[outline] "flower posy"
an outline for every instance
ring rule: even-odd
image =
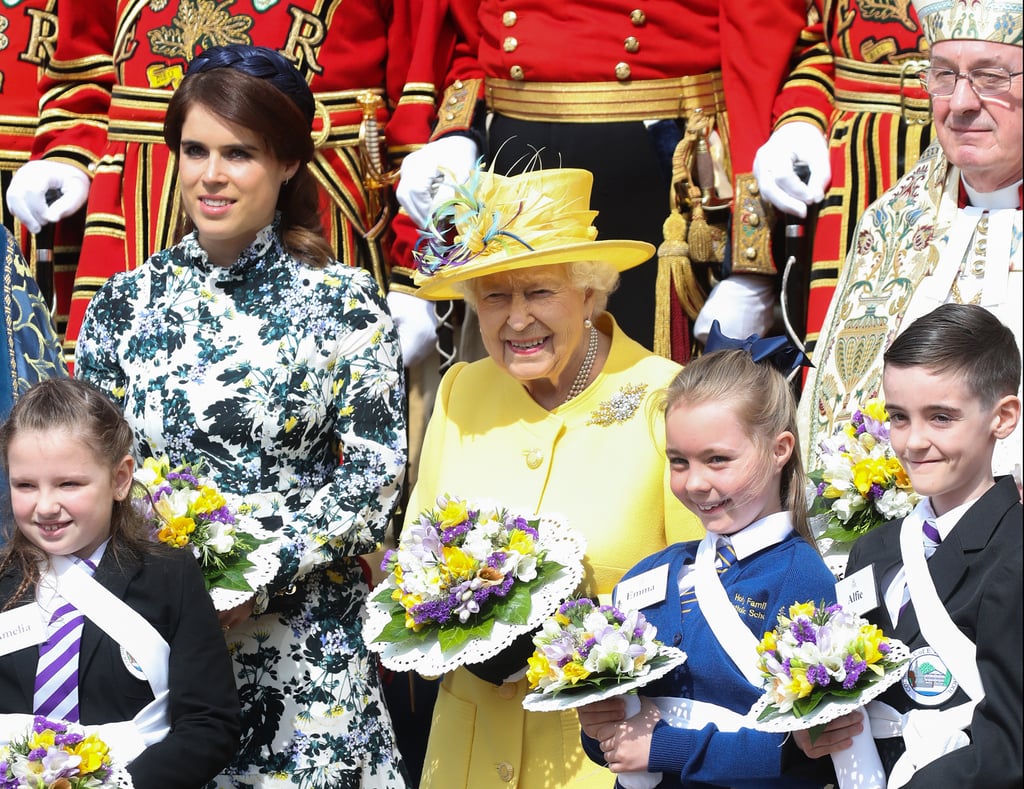
[[[107,745],[95,734],[86,735],[80,726],[37,716],[30,731],[23,736],[13,738],[9,746],[0,749],[0,789],[111,789],[128,785],[126,779],[115,772]]]
[[[381,568],[389,575],[374,600],[390,607],[392,619],[375,641],[397,642],[437,635],[443,650],[456,648],[471,638],[486,638],[497,621],[524,625],[529,619],[532,591],[554,575],[563,565],[545,559],[547,552],[537,532],[538,521],[511,514],[505,509],[479,505],[444,494],[436,500],[436,508],[426,511],[404,527],[398,549],[386,552]]]
[[[610,605],[598,605],[591,600],[584,598],[563,603],[555,615],[544,623],[541,632],[534,636],[535,652],[528,662],[527,678],[531,688],[539,688],[541,692],[552,694],[576,688],[589,689],[643,676],[657,664],[660,645],[655,639],[656,630],[639,611],[623,612]]]
[[[148,489],[149,497],[136,499],[137,505],[145,511],[154,539],[175,548],[191,548],[200,563],[208,590],[215,587],[240,591],[253,591],[243,574],[254,565],[247,557],[253,549],[264,542],[238,528],[238,514],[232,511],[223,495],[212,482],[202,476],[202,464],[183,463],[172,468],[167,457],[146,458],[135,478]]]
[[[808,715],[826,701],[855,699],[889,672],[897,669],[904,661],[890,659],[892,648],[889,639],[875,626],[835,605],[827,606],[799,602],[789,607],[789,617],[779,614],[777,628],[765,634],[758,646],[759,668],[765,679],[765,686],[771,700],[758,719],[763,720],[787,714],[798,716]]]
[[[889,437],[889,418],[881,399],[872,399],[860,410],[855,411],[849,423],[840,426],[834,437],[822,442],[818,449],[822,468],[808,475],[817,486],[810,514],[827,514],[829,526],[824,535],[841,542],[852,541],[882,523],[907,516],[921,498],[913,489],[909,478],[893,451]]]

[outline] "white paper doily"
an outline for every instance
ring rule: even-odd
[[[518,637],[539,627],[575,589],[582,579],[582,561],[585,549],[585,539],[557,516],[544,515],[539,518],[538,531],[540,542],[547,550],[545,560],[563,565],[559,572],[531,594],[531,611],[526,624],[516,625],[495,621],[491,635],[484,639],[470,639],[454,650],[443,652],[436,637],[420,641],[390,642],[374,642],[392,618],[390,609],[372,599],[387,587],[388,580],[377,586],[367,600],[367,610],[363,626],[363,638],[369,649],[380,654],[381,662],[388,668],[398,671],[413,670],[425,675],[439,675],[463,665],[482,662],[501,652]]]
[[[887,669],[885,675],[873,685],[864,691],[855,699],[830,701],[821,705],[808,715],[799,717],[789,714],[784,714],[769,720],[759,721],[756,719],[772,701],[771,693],[765,693],[754,704],[748,714],[750,727],[762,731],[774,733],[783,733],[826,724],[841,716],[863,707],[901,679],[905,674],[909,665],[909,648],[899,640],[889,639],[890,651],[887,659],[894,661],[904,661],[900,667],[893,669]]]
[[[667,658],[667,662],[651,670],[644,675],[610,685],[583,690],[562,690],[557,693],[546,694],[538,690],[531,691],[524,698],[522,704],[525,710],[537,712],[567,710],[628,693],[643,687],[657,679],[661,678],[686,661],[687,654],[675,648],[662,645],[659,649],[658,656]]]
[[[246,556],[255,565],[244,573],[245,579],[253,591],[244,591],[214,587],[209,590],[210,596],[217,611],[227,611],[243,603],[254,596],[256,590],[262,586],[267,586],[276,575],[280,567],[280,561],[277,553],[278,545],[274,533],[263,528],[255,517],[236,515],[236,530],[250,535],[259,540],[271,540],[258,546]],[[240,498],[232,496],[225,496],[231,511],[237,512]]]

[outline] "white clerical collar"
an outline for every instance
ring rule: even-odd
[[[752,523],[738,532],[727,536],[727,540],[731,543],[738,559],[743,559],[780,542],[793,530],[791,518],[788,510],[771,514]]]
[[[961,173],[961,180],[966,191],[971,205],[980,208],[992,210],[1011,208],[1020,208],[1020,196],[1021,179],[1011,185],[992,192],[980,192],[969,185]]]

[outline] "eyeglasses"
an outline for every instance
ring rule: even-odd
[[[977,95],[983,97],[992,97],[1004,94],[1011,90],[1013,78],[1024,74],[1021,70],[1013,73],[1002,67],[973,69],[967,72],[958,72],[948,68],[930,67],[921,72],[919,76],[927,92],[933,96],[945,97],[953,94],[958,80],[962,78],[967,80]]]

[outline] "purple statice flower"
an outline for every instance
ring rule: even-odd
[[[867,666],[866,661],[858,660],[855,654],[849,654],[844,661],[844,667],[846,671],[846,678],[843,683],[843,688],[847,690],[852,689]]]
[[[796,640],[798,645],[805,643],[817,643],[815,630],[810,620],[804,617],[799,617],[791,622],[790,628],[792,633]]]
[[[488,567],[498,569],[502,567],[507,558],[507,553],[503,551],[496,551],[487,558],[486,563]]]
[[[470,519],[468,519],[455,526],[440,531],[440,539],[443,545],[451,545],[455,543],[456,539],[464,535],[470,531],[473,525]]]
[[[41,761],[47,752],[47,748],[36,748],[29,751],[27,755],[28,759],[32,761]]]
[[[535,540],[539,539],[539,533],[537,530],[530,526],[529,522],[522,516],[518,516],[509,523],[506,523],[506,527],[509,531],[518,530],[523,532],[531,536]]]
[[[817,685],[825,688],[830,682],[830,676],[827,667],[823,664],[809,666],[806,672],[807,680],[813,685]]]
[[[890,644],[886,641],[881,641],[878,646],[878,650],[881,654],[886,655],[890,654],[891,648]]]
[[[573,662],[574,655],[570,654],[566,654],[561,656],[556,662],[557,666],[561,668],[570,663]]]
[[[179,481],[185,482],[192,487],[197,488],[199,487],[199,481],[193,474],[187,471],[176,472],[172,471],[167,474],[165,478],[168,482]]]
[[[868,491],[868,500],[876,500],[881,498],[885,491],[883,487],[877,483],[872,483]]]
[[[791,664],[791,658],[787,658],[782,661],[782,667],[787,677],[792,677]]]
[[[232,524],[236,523],[236,519],[233,513],[225,506],[211,512],[205,513],[204,517],[211,522],[216,522],[228,524]]]
[[[829,485],[824,481],[817,484],[816,489],[816,496],[820,497],[824,495],[825,491]]]
[[[865,416],[860,409],[855,411],[850,420],[852,425],[855,429],[855,435],[858,435],[864,432]]]
[[[61,733],[65,732],[67,727],[58,721],[51,721],[44,717],[36,715],[33,721],[33,732],[38,734],[48,729],[52,729],[56,733]]]
[[[391,573],[391,564],[397,552],[393,549],[387,549],[380,564],[380,569],[384,572]]]
[[[55,734],[54,743],[58,746],[71,746],[76,745],[84,740],[84,735],[76,732],[59,732]]]
[[[841,604],[837,603],[829,605],[825,609],[825,613],[830,616],[837,613],[841,612],[843,610]]]
[[[422,602],[412,607],[409,612],[415,624],[420,625],[435,622],[442,624],[447,623],[451,617],[455,606],[459,602],[457,595],[449,594],[448,598]]]
[[[617,608],[611,605],[602,605],[598,610],[605,615],[610,623],[620,624],[625,620],[625,615]]]
[[[597,641],[592,635],[584,641],[579,650],[580,657],[584,660],[588,657],[594,646],[596,645]]]

